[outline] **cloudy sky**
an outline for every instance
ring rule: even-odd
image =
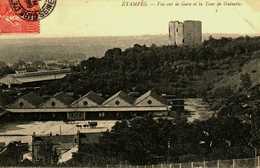
[[[249,34],[260,33],[260,0],[161,0],[161,2],[201,2],[205,5],[206,1],[211,2],[218,2],[223,3],[224,1],[241,3],[241,6],[232,7],[228,6],[212,7],[175,7],[177,6],[164,7],[155,5],[155,6],[148,5],[147,7],[122,7],[122,0],[57,0],[57,6],[51,15],[41,21],[41,33],[38,35],[33,35],[31,36],[50,37],[91,36],[114,36],[137,35],[160,34],[167,34],[168,30],[168,22],[171,20],[192,20],[190,19],[201,20],[203,23],[203,33],[234,33]],[[156,4],[158,0],[146,0],[148,4],[152,3]],[[130,2],[135,0],[129,0]]]

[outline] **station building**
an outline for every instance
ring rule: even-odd
[[[168,114],[169,108],[167,103],[165,99],[153,91],[149,90],[138,98],[133,98],[123,91],[119,91],[107,99],[105,99],[92,91],[89,92],[85,95],[76,100],[72,97],[62,92],[58,93],[47,99],[44,99],[40,96],[32,92],[22,96],[17,99],[14,103],[10,104],[5,107],[6,115],[14,119],[29,120],[47,120],[64,120],[68,121],[79,120],[104,119],[116,119],[129,118],[134,116],[153,115],[155,116],[166,115]]]

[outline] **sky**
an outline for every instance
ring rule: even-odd
[[[123,0],[57,0],[57,5],[53,12],[46,18],[41,21],[40,28],[40,34],[12,35],[6,34],[0,36],[1,37],[17,37],[21,36],[32,37],[58,37],[93,36],[120,36],[141,35],[168,34],[168,22],[172,20],[177,20],[181,21],[186,20],[201,20],[203,25],[203,33],[224,33],[249,34],[260,33],[260,0],[128,0],[128,2],[141,1],[145,1],[149,6],[142,7],[122,6]],[[200,7],[196,6],[191,7],[175,6],[157,6],[158,2],[170,3],[183,2],[201,2],[204,6]],[[223,6],[224,1],[229,2],[238,3],[242,4],[239,6]],[[205,6],[206,2],[222,3],[222,6]]]

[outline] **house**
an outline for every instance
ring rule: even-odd
[[[58,161],[60,156],[61,156],[65,153],[73,148],[78,145],[78,139],[77,135],[51,135],[47,136],[35,135],[35,133],[32,137],[32,159],[33,163],[49,165],[53,164],[57,164]]]
[[[88,145],[93,144],[98,144],[101,136],[104,134],[102,133],[81,133],[79,132],[75,135],[55,135],[43,136],[34,134],[32,140],[32,159],[33,163],[49,165],[51,164],[53,165],[59,163],[63,163],[68,161],[72,159],[74,154],[78,153],[81,149],[81,151],[85,149]]]

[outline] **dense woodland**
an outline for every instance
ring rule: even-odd
[[[194,48],[170,46],[159,46],[153,45],[149,47],[137,44],[123,51],[119,48],[109,49],[101,59],[93,57],[83,61],[77,66],[73,67],[73,73],[61,81],[51,83],[41,86],[39,93],[44,94],[53,94],[59,91],[66,91],[73,92],[77,98],[90,90],[109,96],[119,90],[144,92],[150,89],[154,89],[161,93],[175,94],[180,97],[201,97],[209,103],[215,114],[212,118],[206,121],[196,121],[190,124],[185,120],[154,120],[148,117],[119,122],[113,127],[112,131],[104,134],[100,144],[95,144],[83,147],[69,165],[77,165],[89,163],[94,164],[97,159],[99,163],[108,163],[128,162],[134,164],[140,164],[169,161],[174,162],[220,159],[254,157],[260,147],[260,114],[259,110],[260,86],[252,77],[251,73],[242,73],[241,68],[251,60],[259,58],[260,44],[260,37],[247,37],[215,39],[211,37],[200,46]],[[235,88],[228,85],[217,86],[218,81],[227,79],[231,74],[240,74],[239,82]],[[7,69],[1,71],[2,75],[10,70],[8,66]]]

